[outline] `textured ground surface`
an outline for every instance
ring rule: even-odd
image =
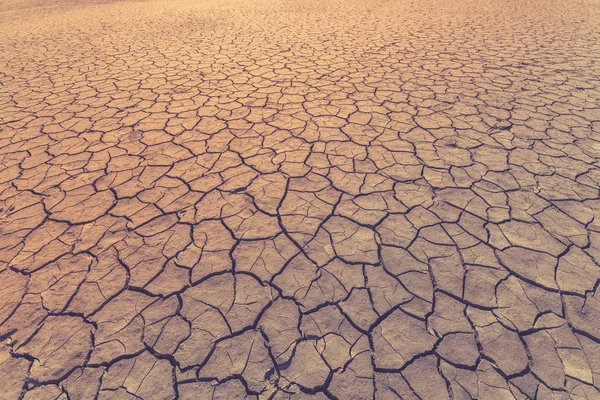
[[[399,399],[600,399],[600,32],[600,3],[595,0],[484,1],[460,0],[251,0],[135,2],[1,0],[0,9],[0,399]]]

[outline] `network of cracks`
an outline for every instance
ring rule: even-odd
[[[593,2],[535,1],[482,4],[477,2],[339,1],[327,2],[224,1],[220,2],[121,2],[83,6],[76,2],[0,12],[0,145],[0,398],[5,399],[476,399],[600,399],[600,166],[600,7]]]

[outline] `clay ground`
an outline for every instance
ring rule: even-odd
[[[600,399],[600,2],[596,0],[176,0],[162,1],[0,0],[0,400],[165,399]]]

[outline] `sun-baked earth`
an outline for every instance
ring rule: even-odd
[[[282,399],[600,399],[600,2],[596,0],[164,0],[158,1],[0,0],[0,399],[51,400]]]

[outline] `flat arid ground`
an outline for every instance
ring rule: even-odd
[[[156,1],[0,0],[0,400],[328,399],[600,399],[600,2],[596,0],[164,0]]]

